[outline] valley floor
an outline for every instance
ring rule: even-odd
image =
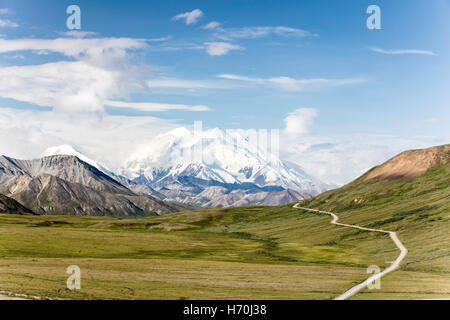
[[[395,248],[388,238],[367,234],[358,235],[328,226],[328,217],[300,214],[298,210],[286,206],[274,208],[244,208],[195,211],[153,218],[119,220],[108,218],[49,216],[44,217],[7,215],[0,216],[0,290],[33,296],[56,298],[143,299],[330,299],[366,277],[366,260],[386,267],[385,261],[396,256]],[[82,269],[82,289],[78,291],[66,290],[66,267],[76,264]],[[332,241],[337,237],[345,238],[345,244],[337,246]]]
[[[202,210],[140,219],[121,219],[88,217],[0,215],[0,291],[50,298],[91,299],[332,299],[368,277],[366,270],[369,265],[377,265],[384,270],[398,254],[398,250],[388,235],[377,234],[331,225],[329,215],[307,213],[287,205],[279,207],[264,207]],[[428,299],[450,297],[450,275],[444,270],[431,271],[403,269],[383,277],[381,290],[364,290],[353,298],[359,299],[396,298]],[[81,290],[68,291],[66,268],[70,265],[78,265],[81,269]]]

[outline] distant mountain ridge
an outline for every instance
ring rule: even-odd
[[[255,205],[258,206],[275,206],[280,204],[284,204],[306,199],[311,196],[308,194],[303,194],[291,189],[286,189],[286,190],[267,192],[263,192],[251,194],[247,194],[240,192],[234,192],[230,193],[220,196],[216,197],[209,202],[203,205],[203,207],[210,207],[214,208],[227,207],[234,207]]]
[[[32,160],[19,160],[4,156],[0,156],[0,192],[16,200],[23,205],[40,214],[56,214],[108,216],[143,216],[163,214],[178,211],[184,208],[175,204],[167,203],[148,195],[135,193],[106,174],[75,156],[61,155],[55,155]]]
[[[181,127],[157,136],[128,157],[123,166],[116,170],[111,170],[97,161],[89,158],[71,146],[67,145],[49,147],[43,155],[55,155],[68,154],[76,156],[104,173],[135,193],[146,194],[166,202],[174,202],[197,206],[210,206],[215,203],[221,203],[220,197],[231,206],[244,203],[248,205],[267,203],[274,205],[282,204],[296,196],[300,200],[320,193],[335,187],[322,182],[308,174],[298,165],[280,160],[272,143],[268,136],[247,136],[239,130],[227,131],[216,129],[194,131]],[[267,192],[283,192],[285,196],[274,194],[271,201],[260,201],[267,196]],[[239,199],[234,203],[229,199]]]
[[[330,189],[335,186],[328,185],[310,176],[298,165],[282,161],[268,150],[261,149],[257,144],[252,143],[238,132],[227,133],[219,129],[206,130],[196,134],[185,128],[179,128],[158,136],[148,145],[139,149],[135,154],[131,154],[123,167],[114,172],[98,162],[87,157],[73,147],[66,145],[52,147],[44,151],[44,155],[71,154],[92,165],[135,193],[146,194],[167,202],[174,202],[203,207],[211,206],[215,203],[221,206],[224,198],[230,206],[241,205],[274,205],[283,204],[287,201],[303,199]],[[275,193],[272,197],[266,193],[283,192],[284,196]],[[272,199],[271,201],[262,201],[263,198]],[[237,199],[235,203],[230,199]]]
[[[160,194],[165,201],[174,201],[199,206],[209,206],[215,202],[213,198],[229,195],[228,199],[240,199],[233,193],[241,193],[246,195],[254,195],[261,192],[260,197],[264,197],[266,192],[279,192],[285,190],[293,190],[297,193],[285,193],[291,195],[296,194],[299,200],[325,191],[335,187],[326,184],[312,177],[296,164],[281,161],[272,151],[264,148],[265,142],[258,138],[258,144],[236,131],[226,132],[217,128],[196,133],[184,128],[178,128],[163,134],[159,135],[149,144],[130,156],[123,167],[119,169],[116,176],[120,180],[127,179],[136,186],[147,186],[153,195]],[[260,204],[259,197],[248,196],[246,205]],[[279,199],[279,203],[269,202],[275,205],[284,203],[284,199],[293,198],[276,196],[272,199]],[[232,201],[226,201],[233,207]]]

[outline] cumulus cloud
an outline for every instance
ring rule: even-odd
[[[221,74],[216,77],[229,80],[242,81],[256,85],[268,85],[272,86],[288,91],[303,91],[308,89],[312,89],[324,87],[328,87],[339,86],[357,83],[365,82],[367,80],[360,78],[336,79],[325,79],[321,78],[313,79],[296,79],[288,77],[282,77],[262,78],[243,76],[231,74]]]
[[[356,133],[354,134],[336,134],[332,136],[327,136],[318,134],[305,136],[296,140],[295,143],[288,143],[282,140],[280,150],[283,158],[292,162],[299,164],[309,173],[325,182],[340,185],[348,183],[360,176],[371,168],[384,162],[401,152],[407,150],[429,147],[433,145],[440,145],[448,143],[448,139],[436,137],[417,137],[393,135],[375,135],[368,133]]]
[[[6,108],[0,108],[0,149],[2,154],[17,158],[27,159],[40,157],[43,151],[51,146],[67,144],[73,146],[81,152],[113,169],[120,167],[129,154],[137,149],[143,142],[152,140],[157,134],[171,130],[179,125],[164,119],[153,117],[116,116],[107,114],[100,116],[96,116],[90,113],[67,114],[48,111],[41,111],[21,110]]]
[[[0,14],[6,14],[10,13],[10,10],[7,8],[0,8]]]
[[[372,48],[369,49],[372,50],[372,51],[384,54],[395,55],[413,54],[424,55],[436,55],[434,52],[426,50],[406,49],[395,50],[389,49],[384,49],[372,47]]]
[[[56,111],[73,112],[89,112],[102,111],[104,105],[123,108],[130,108],[143,111],[152,111],[157,112],[173,110],[198,111],[210,111],[209,107],[200,105],[194,106],[179,104],[169,104],[145,102],[138,103],[119,101],[111,101],[110,98],[127,96],[130,91],[133,80],[126,76],[125,71],[101,68],[83,61],[74,62],[58,62],[32,66],[17,66],[0,68],[0,96],[34,104],[43,107],[53,107]]]
[[[284,133],[285,134],[290,137],[297,137],[302,136],[309,133],[312,123],[314,119],[317,115],[316,109],[310,108],[299,108],[288,114],[284,121],[285,124]]]
[[[57,110],[62,111],[98,111],[103,109],[103,101],[108,97],[116,95],[122,91],[122,82],[121,73],[97,67],[82,61],[75,62],[58,62],[39,65],[5,67],[0,69],[0,96],[34,104],[44,107],[53,107]]]
[[[313,37],[318,35],[314,34],[306,30],[294,28],[283,26],[258,26],[256,27],[228,28],[219,28],[215,34],[216,37],[223,40],[258,38],[273,35],[284,37]]]
[[[11,52],[28,50],[37,53],[57,52],[77,60],[73,61],[62,61],[37,65],[12,66],[0,68],[0,97],[9,98],[45,107],[53,107],[55,111],[74,112],[98,112],[103,113],[105,102],[114,107],[129,108],[145,111],[162,111],[175,110],[198,111],[209,111],[209,107],[200,105],[194,106],[179,104],[173,105],[169,104],[146,102],[137,103],[116,101],[121,98],[127,98],[131,92],[150,91],[149,87],[143,79],[143,68],[132,65],[128,60],[128,50],[146,47],[145,40],[125,38],[93,38],[87,39],[79,38],[37,39],[26,39],[8,40],[0,39],[0,52]]]
[[[288,114],[284,120],[285,126],[280,135],[280,158],[298,164],[310,174],[330,184],[343,185],[353,180],[373,167],[382,163],[399,153],[406,150],[426,147],[448,143],[448,137],[422,137],[391,135],[378,135],[366,133],[324,135],[317,131],[313,133],[311,129],[318,114],[315,109],[307,108],[300,108]]]
[[[233,50],[244,50],[244,47],[237,45],[229,43],[223,42],[205,42],[204,44],[206,52],[210,55],[213,56],[221,56],[226,54]]]
[[[196,24],[201,17],[203,16],[203,12],[199,9],[198,9],[191,10],[193,11],[178,14],[171,19],[175,21],[180,20],[184,21],[186,25]]]
[[[282,152],[282,156],[288,160],[301,165],[308,173],[318,178],[327,183],[337,185],[343,185],[353,180],[364,173],[371,168],[382,163],[404,149],[400,148],[396,148],[391,145],[373,141],[369,143],[362,141],[355,136],[337,136],[332,138],[322,137],[309,137],[299,140],[295,149],[294,145],[288,146],[283,144]],[[330,147],[315,148],[315,146],[323,144]],[[330,139],[334,143],[329,143]]]
[[[164,119],[153,117],[138,117],[106,115],[100,117],[87,113],[68,114],[45,111],[37,111],[0,108],[0,147],[1,153],[12,157],[26,159],[40,157],[43,151],[52,146],[68,144],[74,147],[87,156],[113,170],[120,168],[127,159],[129,155],[140,150],[157,135],[178,128],[179,124]],[[280,136],[280,158],[300,165],[309,173],[329,183],[342,184],[349,182],[372,167],[381,163],[398,153],[407,149],[420,148],[447,143],[449,139],[429,137],[405,137],[384,135],[356,134],[326,136],[310,132],[317,113],[314,109],[302,108],[286,116],[285,127]],[[292,140],[286,132],[293,132],[296,138]]]

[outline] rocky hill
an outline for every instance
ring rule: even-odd
[[[35,215],[35,213],[31,210],[25,207],[15,200],[6,196],[2,194],[0,194],[0,213],[11,213],[15,214],[26,215],[30,214]]]
[[[149,195],[137,194],[96,168],[74,156],[58,155],[31,160],[19,160],[4,156],[0,157],[0,192],[16,200],[25,206],[40,214],[55,214],[109,216],[141,216],[158,215],[178,211],[186,207],[164,202]]]

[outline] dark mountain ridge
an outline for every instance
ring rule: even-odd
[[[158,215],[182,210],[187,207],[164,202],[149,195],[135,193],[117,181],[85,162],[74,156],[62,155],[57,155],[31,160],[19,160],[4,156],[0,156],[0,192],[16,200],[36,213],[44,214],[82,215],[105,216],[141,216]]]

